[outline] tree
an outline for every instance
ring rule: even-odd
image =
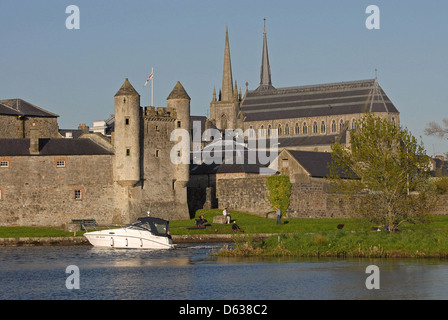
[[[356,208],[360,215],[367,217],[373,222],[381,225],[393,231],[397,230],[398,226],[404,222],[414,223],[423,220],[434,204],[431,189],[429,170],[429,159],[423,147],[410,132],[385,119],[377,117],[370,113],[366,113],[358,122],[357,128],[351,132],[351,144],[347,146],[336,142],[332,147],[332,162],[330,166],[331,178],[335,191],[344,193],[348,196],[360,199],[363,203]],[[339,173],[350,171],[354,173],[359,179],[342,180]]]
[[[283,215],[285,216],[290,203],[291,189],[291,183],[288,175],[273,175],[266,178],[267,187],[269,191],[267,194],[268,199],[270,202],[274,210],[279,207]]]
[[[447,137],[448,139],[448,118],[446,118],[442,120],[444,127],[440,126],[438,123],[434,122],[430,122],[426,128],[425,129],[425,134],[428,135],[433,135],[438,137],[442,139],[445,137]]]

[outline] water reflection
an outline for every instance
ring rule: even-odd
[[[210,252],[219,248],[222,244],[206,244],[204,245],[184,245],[172,250],[161,251],[110,249],[99,249],[88,246],[74,247],[3,248],[0,252],[0,299],[192,299],[207,299],[222,300],[253,299],[257,300],[272,299],[345,299],[448,299],[448,264],[446,260],[382,259],[341,259],[245,258],[226,258],[210,256]],[[68,290],[65,286],[66,275],[65,268],[69,265],[77,265],[80,270],[80,290]],[[365,273],[367,265],[378,265],[380,272],[380,290],[367,290],[365,284],[366,278],[370,275]]]

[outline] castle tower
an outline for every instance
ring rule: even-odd
[[[218,99],[216,99],[216,90],[213,91],[213,98],[210,104],[210,118],[219,130],[232,129],[236,129],[237,125],[237,117],[239,110],[240,102],[240,98],[238,94],[238,88],[235,82],[235,86],[234,88],[231,64],[228,29],[226,27],[226,33],[224,57],[222,87]]]
[[[190,100],[191,100],[189,96],[180,82],[177,83],[167,98],[167,107],[169,110],[173,110],[176,115],[175,125],[175,129],[184,129],[190,136]],[[175,177],[176,181],[175,184],[179,187],[185,188],[189,180],[189,164],[177,164],[176,167]],[[188,155],[188,161],[189,159],[189,153]]]
[[[140,182],[140,124],[141,120],[140,97],[138,93],[126,78],[122,86],[116,94],[114,98],[115,106],[115,122],[114,145],[115,162],[114,169],[114,180],[123,186],[132,186]]]

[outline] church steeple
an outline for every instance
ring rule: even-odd
[[[232,101],[234,96],[233,89],[233,81],[231,64],[230,53],[229,38],[228,33],[228,29],[226,26],[226,38],[225,43],[224,62],[223,71],[222,86],[222,90],[221,101]]]
[[[262,60],[260,76],[260,86],[257,88],[260,90],[275,89],[272,85],[271,77],[271,73],[269,61],[267,42],[266,31],[266,25],[264,25],[263,41]],[[263,20],[266,22],[266,19]]]

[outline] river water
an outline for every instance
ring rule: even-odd
[[[308,300],[407,299],[448,299],[448,260],[382,259],[296,259],[284,258],[262,259],[238,258],[218,258],[209,254],[214,250],[218,250],[223,244],[183,244],[173,250],[161,251],[113,249],[101,249],[88,246],[58,247],[13,247],[0,249],[0,300],[147,300]],[[377,265],[379,289],[367,289],[366,280],[371,274],[365,271],[369,265]]]

